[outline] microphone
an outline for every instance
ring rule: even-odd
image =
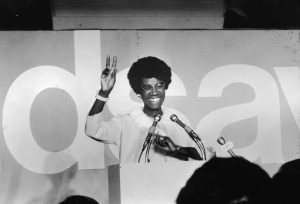
[[[146,153],[146,157],[144,158],[147,158],[148,156],[151,144],[151,138],[153,135],[155,131],[155,129],[158,123],[161,119],[161,115],[157,114],[154,116],[154,120],[148,131],[148,133],[144,142],[141,152],[139,156],[138,162],[139,164],[142,155],[146,147],[147,147]],[[148,162],[149,162],[149,158],[148,157]]]
[[[157,114],[154,116],[154,120],[148,131],[148,134],[146,138],[146,141],[149,142],[149,141],[151,138],[151,137],[154,133],[156,127],[158,123],[161,119],[161,115]]]
[[[196,133],[191,129],[192,128],[186,125],[180,120],[178,119],[177,115],[173,114],[170,116],[171,121],[175,122],[179,125],[191,136],[191,135],[194,136],[198,137]]]
[[[224,138],[221,136],[217,139],[217,141],[221,146],[222,144],[222,149],[223,151],[227,151],[232,157],[237,157],[237,155],[233,152],[232,147],[233,147],[233,143],[230,141],[226,143]]]
[[[199,149],[202,156],[199,156],[203,159],[206,160],[206,156],[204,144],[202,143],[201,139],[192,129],[192,128],[186,125],[180,120],[178,119],[177,115],[173,114],[170,116],[170,120],[177,123],[180,126],[187,132],[191,139],[195,142]]]

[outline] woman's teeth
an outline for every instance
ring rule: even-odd
[[[157,102],[161,99],[157,98],[150,98],[150,101],[153,102]]]

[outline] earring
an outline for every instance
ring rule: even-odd
[[[137,95],[140,99],[141,95],[141,94],[137,94]]]

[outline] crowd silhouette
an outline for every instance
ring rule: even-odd
[[[297,186],[300,180],[300,159],[293,160],[282,165],[276,174],[271,178],[266,171],[258,165],[241,157],[221,158],[214,157],[196,170],[186,183],[186,185],[181,189],[176,201],[177,204],[255,204],[271,203],[280,204],[300,204],[300,197]]]

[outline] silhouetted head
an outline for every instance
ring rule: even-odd
[[[177,198],[177,204],[243,204],[252,204],[269,203],[265,201],[268,197],[268,190],[271,180],[268,174],[259,166],[241,157],[227,158],[217,158],[215,157],[210,160],[200,167],[194,173],[189,179],[186,184],[181,190]]]
[[[86,196],[78,195],[75,195],[67,197],[64,201],[63,201],[58,204],[100,204],[97,201],[92,198]]]
[[[283,164],[280,168],[278,172],[273,176],[272,180],[273,186],[272,184],[274,195],[278,204],[299,204],[300,202],[299,188],[300,180],[300,159],[296,159]]]

